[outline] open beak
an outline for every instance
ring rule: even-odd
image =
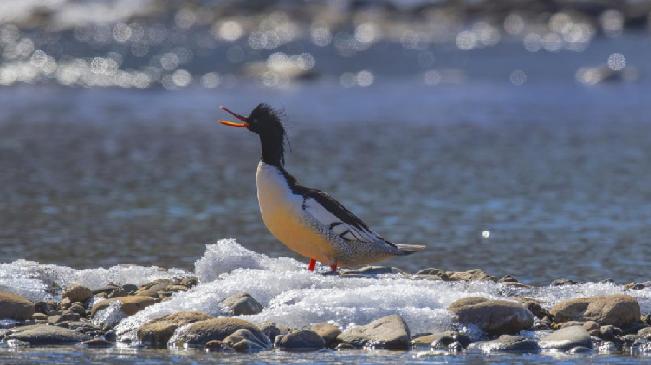
[[[220,123],[227,126],[234,127],[249,127],[249,125],[248,118],[234,112],[223,106],[220,106],[220,109],[232,115],[237,119],[241,121],[242,122],[236,122],[224,120],[220,120],[219,123]]]

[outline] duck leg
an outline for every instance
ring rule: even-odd
[[[315,270],[316,260],[312,258],[311,257],[308,266],[308,271],[314,272],[313,271]]]

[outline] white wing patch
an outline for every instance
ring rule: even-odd
[[[303,204],[303,211],[309,216],[310,220],[319,225],[319,229],[328,234],[350,242],[359,242],[372,243],[380,241],[384,241],[384,239],[374,232],[361,227],[359,228],[348,224],[344,222],[329,211],[313,198],[307,198]]]

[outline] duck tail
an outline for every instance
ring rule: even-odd
[[[409,255],[423,250],[427,247],[423,245],[409,244],[396,244],[397,247],[402,255]]]

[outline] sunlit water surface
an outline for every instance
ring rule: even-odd
[[[329,191],[390,241],[428,245],[426,252],[386,263],[410,271],[431,266],[450,270],[480,268],[496,276],[510,274],[531,284],[546,284],[560,276],[591,283],[564,291],[535,291],[548,305],[567,297],[624,291],[622,287],[595,283],[610,277],[618,283],[649,280],[651,200],[651,94],[648,34],[631,34],[615,39],[597,38],[582,52],[530,52],[508,41],[490,48],[466,51],[442,46],[432,49],[435,59],[395,44],[378,44],[359,56],[331,60],[315,51],[319,80],[266,87],[255,82],[229,77],[215,89],[196,83],[183,88],[135,90],[66,88],[50,83],[0,88],[0,257],[5,265],[0,271],[0,287],[41,299],[49,282],[82,281],[93,287],[105,284],[102,280],[142,282],[166,275],[150,265],[193,272],[195,261],[207,254],[204,244],[235,236],[244,247],[271,257],[294,256],[268,233],[258,216],[254,174],[259,155],[259,144],[254,134],[215,125],[221,103],[244,114],[261,101],[284,110],[291,147],[287,168],[305,185]],[[489,296],[504,295],[499,286],[444,287],[429,283],[426,290],[441,294],[435,307],[422,300],[425,290],[407,282],[380,282],[373,294],[387,306],[369,303],[372,310],[361,316],[353,292],[366,283],[316,280],[297,270],[298,262],[280,260],[281,273],[221,272],[234,281],[215,282],[208,276],[194,295],[216,301],[232,290],[246,288],[267,305],[276,297],[278,305],[263,315],[301,325],[336,314],[346,321],[363,321],[403,308],[411,326],[420,330],[443,328],[451,321],[444,308],[453,299],[478,293]],[[62,349],[0,349],[0,359],[20,363],[138,362],[145,357],[150,363],[219,361],[283,363],[300,357],[275,351],[256,355],[214,355],[192,352],[175,353],[128,349],[94,350]],[[301,354],[300,361],[328,363],[360,361],[371,363],[546,363],[560,360],[553,355],[477,355],[418,357],[416,353],[328,352]],[[589,86],[578,76],[580,67],[604,65],[614,53],[625,55],[627,68],[635,68],[640,78]],[[287,317],[283,300],[317,282],[326,302],[339,286],[352,293],[324,312],[316,299],[306,301],[294,317]],[[632,357],[593,355],[560,357],[565,363],[627,363]],[[260,287],[261,282],[275,281],[280,276],[289,286]],[[211,308],[208,302],[195,303],[180,297],[176,302],[191,303],[193,309]],[[635,293],[649,312],[649,290]],[[97,269],[127,263],[142,265],[131,269]],[[423,58],[434,62],[434,74],[422,65]],[[429,311],[426,323],[416,319],[423,309]],[[149,314],[180,308],[172,306],[153,309]]]

